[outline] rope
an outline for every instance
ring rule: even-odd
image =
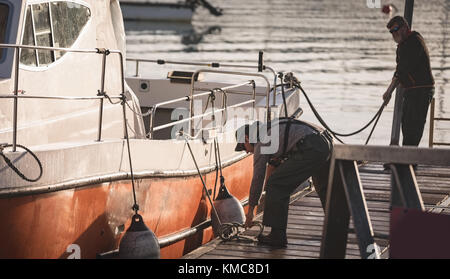
[[[17,144],[16,146],[17,146],[25,150],[35,159],[38,164],[40,171],[39,175],[36,179],[31,179],[25,176],[20,170],[16,168],[6,155],[3,152],[4,148],[7,147],[11,147],[14,145],[10,144],[2,144],[0,147],[0,155],[4,160],[9,167],[20,177],[24,180],[30,182],[37,182],[42,176],[43,172],[43,168],[41,163],[38,157],[29,149],[22,145]]]
[[[256,239],[254,237],[246,236],[241,235],[246,229],[243,224],[237,223],[224,223],[220,226],[219,231],[219,236],[223,241],[240,240],[244,240],[253,242],[263,233],[264,227],[262,223],[258,221],[254,221],[251,227],[256,226],[260,227],[259,228],[259,232],[256,238]]]
[[[129,138],[128,129],[128,124],[126,116],[126,108],[125,104],[127,104],[126,97],[122,92],[122,101],[121,106],[122,104],[123,115],[125,139],[127,144],[128,157],[131,177],[132,187],[133,199],[134,203],[132,207],[132,211],[133,209],[137,215],[138,214],[139,208],[139,206],[137,202],[135,186],[135,182],[132,164],[132,160],[131,155]]]
[[[119,101],[115,102],[111,99],[111,97],[105,92],[101,92],[99,89],[98,92],[97,96],[98,96],[102,97],[107,98],[110,103],[110,104],[114,105],[119,104],[123,101],[120,99]]]
[[[132,112],[136,115],[140,117],[145,117],[151,114],[153,109],[154,108],[149,109],[147,112],[143,113],[138,112],[133,109],[128,102],[125,102],[125,103],[130,110]]]
[[[355,135],[362,132],[363,131],[368,127],[375,121],[375,123],[365,143],[367,145],[380,118],[385,106],[388,104],[385,100],[383,103],[371,120],[359,130],[349,133],[339,133],[331,129],[319,114],[306,93],[303,89],[298,81],[295,77],[291,77],[295,80],[293,80],[293,85],[299,89],[300,89],[303,94],[305,97],[311,109],[318,120],[338,141],[344,144],[344,142],[337,136],[346,137],[347,137]]]
[[[221,222],[218,214],[211,198],[200,170],[190,145],[188,141],[187,137],[184,137],[185,134],[181,131],[179,131],[179,134],[183,137],[188,148],[192,158],[197,171],[202,183],[203,188],[208,199],[212,207],[213,211],[212,213],[214,213],[218,219],[220,224],[222,224]]]
[[[238,240],[243,239],[254,242],[256,239],[249,237],[240,235],[245,229],[244,225],[239,223],[221,223],[219,215],[215,207],[211,197],[206,186],[206,184],[201,173],[194,155],[188,140],[188,136],[181,131],[179,133],[184,139],[189,150],[195,166],[202,183],[204,190],[212,208],[211,214],[215,214],[219,222],[219,233],[218,231],[219,236],[222,240],[227,241],[238,239]],[[253,222],[252,226],[260,226],[260,231],[258,235],[261,235],[264,229],[264,227],[261,222]],[[216,174],[218,173],[219,169],[216,164]]]

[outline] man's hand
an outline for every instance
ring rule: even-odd
[[[250,228],[253,224],[254,212],[254,208],[253,206],[249,206],[248,211],[248,213],[246,215],[246,219],[244,225],[245,228]]]
[[[397,77],[394,77],[391,82],[388,88],[384,94],[383,95],[384,105],[386,106],[389,102],[391,98],[392,94],[392,92],[396,89],[399,84],[399,81]]]

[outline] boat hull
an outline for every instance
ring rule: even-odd
[[[4,198],[0,199],[0,220],[3,228],[0,232],[0,258],[68,258],[72,257],[93,258],[105,252],[117,249],[121,238],[130,224],[132,213],[131,207],[133,203],[131,181],[122,180],[47,193]],[[179,177],[152,177],[139,179],[136,184],[137,197],[140,210],[146,224],[156,235],[159,239],[178,233],[195,226],[210,218],[211,209],[199,176],[192,175]],[[240,200],[247,198],[252,172],[252,157],[249,156],[223,169],[229,191]],[[214,238],[211,227],[161,249],[161,258],[178,258]],[[214,193],[215,171],[203,175],[208,188]]]

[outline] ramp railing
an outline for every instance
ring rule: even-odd
[[[443,146],[450,146],[450,142],[435,142],[434,139],[435,122],[438,121],[445,121],[450,122],[450,118],[436,117],[435,116],[435,98],[433,98],[430,105],[430,117],[429,136],[429,147],[431,148],[436,145]]]
[[[389,164],[391,171],[391,207],[413,208],[424,211],[424,206],[412,164],[419,164],[450,167],[450,149],[438,149],[390,146],[335,145],[330,164],[326,206],[320,255],[321,258],[345,258],[350,217],[351,215],[353,221],[361,258],[365,259],[372,258],[380,258],[380,251],[374,239],[374,233],[356,161],[385,162]]]

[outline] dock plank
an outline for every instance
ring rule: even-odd
[[[310,191],[307,195],[303,195],[290,203],[287,232],[288,240],[287,248],[280,249],[272,249],[266,246],[261,246],[254,242],[248,240],[242,241],[235,240],[226,242],[216,239],[185,256],[184,258],[214,259],[319,259],[324,219],[324,212],[316,191]],[[389,258],[389,239],[388,241],[390,212],[390,172],[385,170],[381,163],[371,163],[359,167],[361,181],[375,235],[375,241],[383,252],[382,258]],[[447,168],[428,166],[419,166],[416,176],[420,191],[427,210],[449,198],[450,194],[450,173]],[[354,230],[352,219],[349,225],[349,231],[346,255],[345,259],[353,259],[360,258],[358,243]],[[253,228],[243,233],[244,236],[255,238],[260,230]],[[450,214],[450,209],[441,209],[442,214]],[[261,220],[263,216],[259,215],[255,220]],[[267,228],[263,231],[268,232]]]

